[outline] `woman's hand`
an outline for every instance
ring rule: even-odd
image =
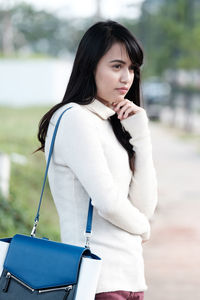
[[[117,103],[114,102],[112,103],[113,109],[118,115],[118,118],[121,120],[125,119],[134,114],[142,110],[143,110],[143,108],[138,106],[131,101],[127,99],[125,99]]]

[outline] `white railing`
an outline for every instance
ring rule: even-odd
[[[0,192],[4,198],[8,198],[9,192],[10,173],[10,159],[9,155],[0,152]]]

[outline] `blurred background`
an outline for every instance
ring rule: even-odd
[[[145,293],[145,300],[177,300],[200,299],[200,223],[199,219],[200,205],[200,0],[194,0],[72,0],[58,0],[54,1],[44,0],[0,0],[0,237],[12,236],[16,233],[30,234],[41,190],[45,167],[44,152],[33,153],[39,146],[37,139],[38,124],[42,116],[55,104],[62,100],[71,70],[74,57],[80,39],[89,26],[100,20],[113,19],[128,27],[141,43],[144,49],[145,59],[142,68],[142,90],[143,104],[148,114],[153,146],[153,154],[158,180],[158,204],[155,214],[151,220],[151,239],[143,245],[144,250],[145,270],[148,289]],[[59,220],[47,183],[42,206],[38,236],[43,236],[60,241]]]

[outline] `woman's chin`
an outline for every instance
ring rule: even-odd
[[[114,102],[120,102],[124,100],[124,96],[120,96],[116,97]]]

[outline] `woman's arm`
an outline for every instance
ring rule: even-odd
[[[132,145],[135,152],[135,170],[131,180],[129,191],[129,198],[132,204],[140,210],[149,220],[154,213],[157,203],[157,178],[152,156],[152,146],[150,133],[148,125],[148,118],[145,110],[143,109],[133,115],[132,115],[125,119],[121,120],[123,127],[130,133],[131,137],[130,141],[129,141]]]
[[[93,206],[96,208],[99,214],[108,221],[126,231],[132,234],[143,234],[150,231],[150,225],[146,216],[137,209],[129,199],[121,196],[120,192],[120,188],[118,184],[114,182],[112,175],[108,167],[102,146],[98,138],[94,123],[89,118],[88,114],[81,107],[74,107],[63,115],[59,127],[54,148],[55,153],[54,158],[56,162],[56,158],[60,164],[62,163],[71,168],[91,198]]]

